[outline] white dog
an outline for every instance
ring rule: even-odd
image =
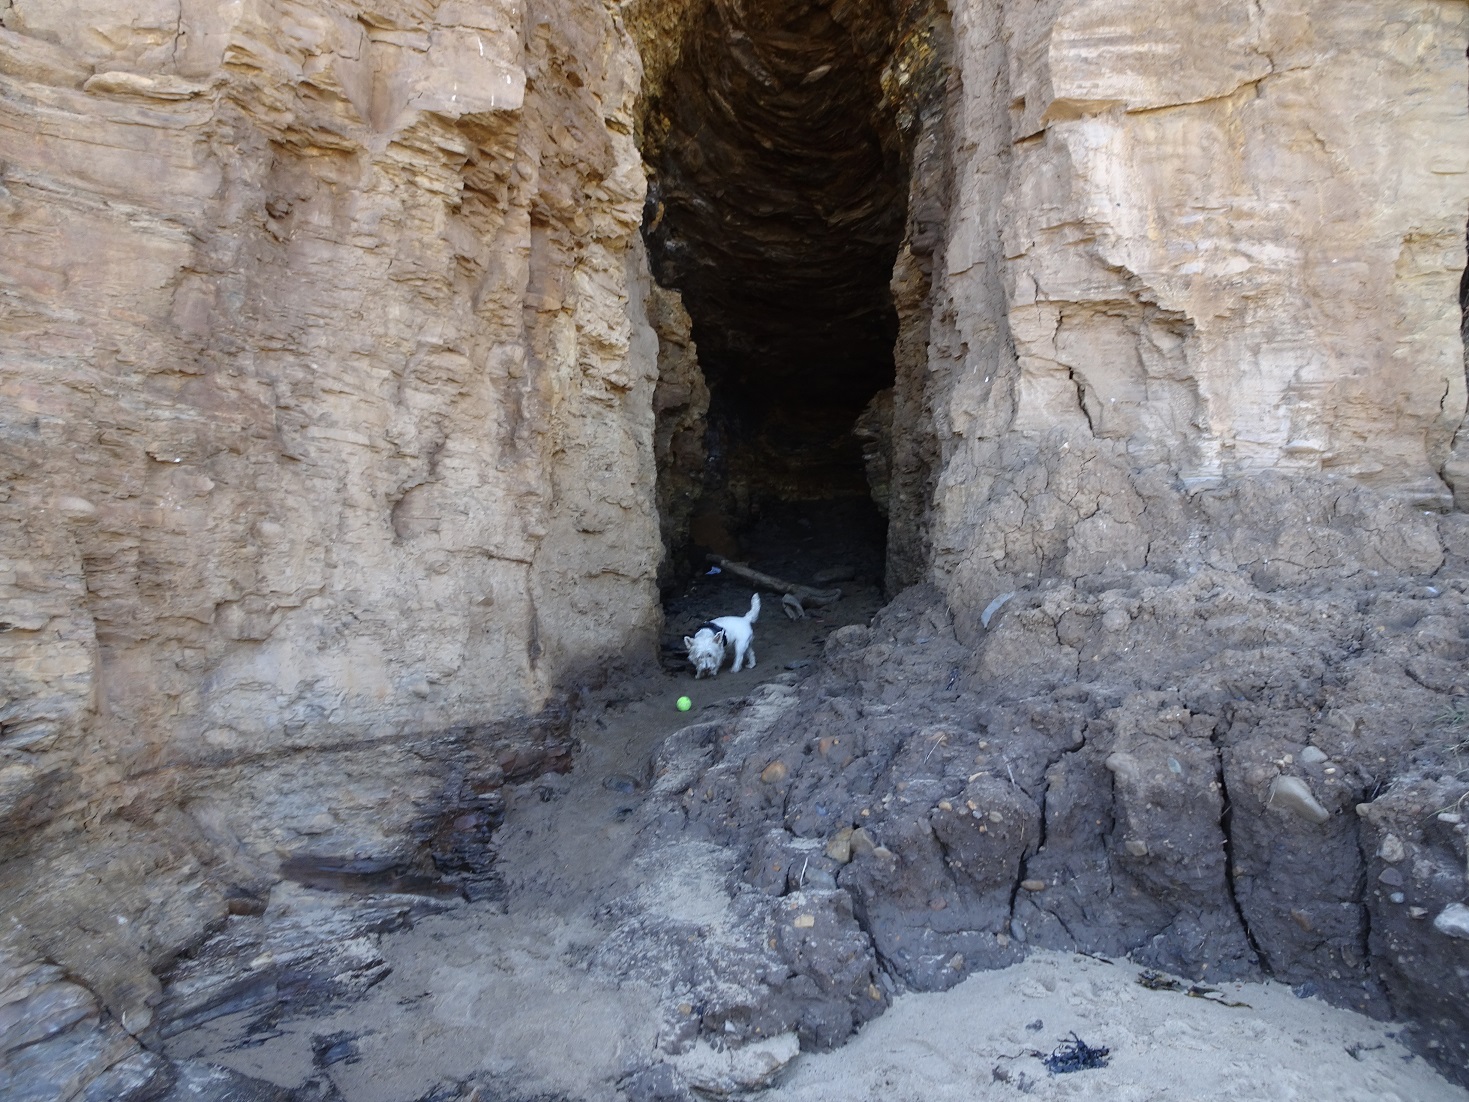
[[[683,641],[689,658],[696,670],[696,680],[706,675],[716,676],[725,656],[726,642],[733,643],[735,650],[732,672],[737,672],[744,666],[753,669],[757,663],[753,645],[753,624],[758,618],[761,606],[759,593],[754,593],[749,612],[743,616],[723,616],[700,625],[691,637],[684,637]]]

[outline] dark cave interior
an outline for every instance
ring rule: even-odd
[[[730,550],[732,537],[779,504],[870,500],[861,447],[852,427],[877,393],[893,385],[896,320],[889,283],[906,219],[907,163],[893,108],[883,94],[883,69],[892,54],[896,17],[886,0],[711,0],[688,27],[676,61],[644,102],[642,144],[650,182],[643,232],[656,281],[681,293],[711,399],[705,437],[706,460],[691,542],[696,549]]]

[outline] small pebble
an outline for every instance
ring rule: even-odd
[[[1046,881],[1039,879],[1026,879],[1021,881],[1020,886],[1023,889],[1030,892],[1039,892],[1044,890],[1047,886]]]
[[[1318,747],[1312,746],[1307,746],[1302,751],[1300,756],[1302,763],[1313,764],[1318,764],[1328,760],[1328,755]]]
[[[1383,837],[1376,854],[1383,860],[1389,863],[1396,863],[1403,860],[1406,855],[1406,849],[1403,843],[1395,834],[1387,833]]]
[[[778,760],[767,765],[760,774],[760,781],[769,784],[781,783],[789,776],[789,770],[785,763]]]
[[[1447,906],[1433,921],[1434,929],[1450,937],[1469,940],[1469,907],[1461,903],[1454,903]]]
[[[824,849],[825,855],[841,864],[847,864],[852,858],[852,847],[851,842],[854,831],[850,826],[839,831],[828,840]]]
[[[1304,820],[1318,824],[1325,823],[1331,815],[1316,799],[1306,782],[1297,777],[1277,776],[1271,785],[1266,800],[1266,806],[1273,809],[1288,810]]]

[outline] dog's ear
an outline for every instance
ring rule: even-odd
[[[683,637],[683,643],[686,650],[691,650],[694,645],[694,639],[690,637]]]
[[[726,634],[722,629],[715,636],[715,642],[722,646],[727,643]]]

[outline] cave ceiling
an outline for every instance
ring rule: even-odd
[[[755,407],[773,402],[855,406],[891,382],[895,320],[888,284],[905,217],[906,169],[893,111],[883,98],[880,73],[892,49],[894,14],[883,0],[832,3],[819,0],[712,0],[688,25],[676,60],[645,100],[643,147],[651,181],[644,232],[658,282],[682,291],[710,385],[727,400]]]

